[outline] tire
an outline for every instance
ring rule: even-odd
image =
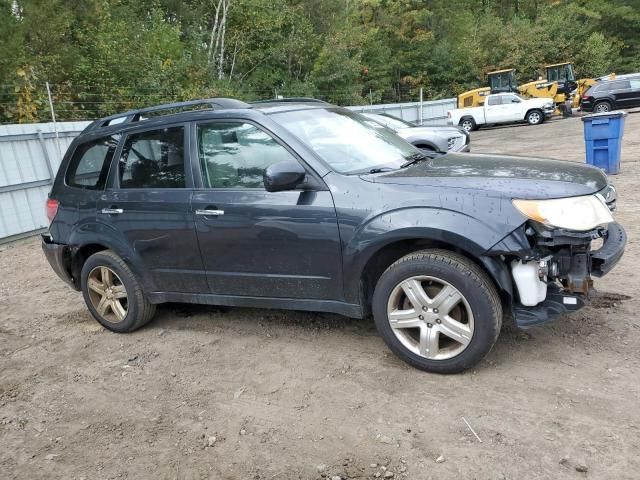
[[[528,112],[526,118],[527,122],[531,125],[538,125],[544,122],[544,115],[542,111],[535,109],[537,110],[532,110]]]
[[[95,319],[106,328],[115,332],[122,333],[134,331],[149,322],[155,313],[155,305],[149,303],[144,296],[141,286],[133,273],[126,263],[113,251],[105,250],[91,255],[84,264],[81,273],[81,288],[86,305]]]
[[[595,104],[593,110],[594,113],[606,113],[611,111],[612,110],[612,106],[610,102],[606,101],[600,101]]]
[[[382,274],[375,288],[372,307],[376,328],[389,348],[399,357],[410,365],[425,371],[444,374],[459,373],[477,364],[488,354],[498,337],[503,319],[501,302],[494,284],[483,270],[464,256],[444,250],[435,249],[415,252],[405,256],[394,263]],[[404,292],[409,290],[413,300]],[[417,285],[426,296],[420,295]]]
[[[460,120],[459,125],[460,127],[467,132],[469,132],[473,131],[477,129],[477,125],[475,121],[472,117],[464,117]]]

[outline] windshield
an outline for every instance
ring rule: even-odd
[[[377,114],[363,113],[362,115],[379,123],[395,130],[407,128],[411,128],[412,125],[400,119],[394,117],[383,115]]]
[[[339,108],[326,108],[293,111],[271,114],[273,119],[296,136],[318,154],[331,168],[340,173],[348,174],[365,173],[375,169],[386,168],[398,169],[407,162],[421,155],[420,151],[397,136],[389,129],[348,110]]]

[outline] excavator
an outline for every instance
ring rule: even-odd
[[[553,98],[556,105],[564,104],[573,91],[577,91],[572,100],[574,108],[578,106],[579,99],[584,92],[598,80],[590,78],[576,80],[572,61],[560,63],[545,65],[546,78],[540,78],[518,86],[515,75],[515,69],[508,69],[493,71],[487,74],[489,86],[468,91],[458,95],[458,108],[474,107],[483,105],[485,96],[493,93],[512,92],[528,97]],[[615,76],[611,73],[610,78]]]

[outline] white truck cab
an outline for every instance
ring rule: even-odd
[[[457,125],[468,131],[474,130],[483,125],[521,122],[525,121],[532,125],[536,125],[551,117],[555,109],[553,100],[548,98],[538,98],[526,99],[514,93],[502,93],[486,96],[484,105],[477,107],[455,109],[448,112],[448,122],[453,125]]]

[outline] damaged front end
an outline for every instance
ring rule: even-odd
[[[512,312],[515,323],[519,328],[526,328],[544,323],[566,313],[577,310],[584,305],[593,287],[592,277],[601,277],[610,271],[618,262],[623,255],[627,240],[626,234],[622,226],[615,222],[610,222],[586,231],[576,231],[549,226],[535,221],[529,221],[491,249],[488,255],[501,255],[510,268],[514,287],[514,298]],[[607,206],[612,210],[612,206],[607,201]]]

